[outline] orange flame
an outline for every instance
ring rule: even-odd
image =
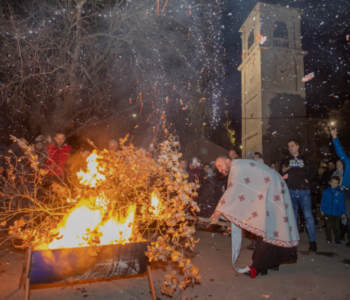
[[[136,209],[136,205],[132,205],[128,208],[125,219],[120,217],[121,216],[111,217],[104,225],[100,226],[99,231],[104,234],[100,238],[100,244],[103,245],[119,243],[127,243],[129,239],[132,235],[132,225],[134,221],[135,213]]]
[[[159,213],[160,209],[160,203],[156,193],[153,190],[151,197],[151,206],[150,210],[153,214],[157,215]]]
[[[87,158],[88,166],[88,170],[85,174],[83,171],[78,172],[77,175],[79,179],[81,184],[86,185],[90,187],[96,187],[96,185],[97,181],[101,180],[105,181],[105,176],[99,173],[99,171],[103,171],[103,169],[99,167],[98,168],[98,164],[97,159],[102,157],[97,155],[96,150],[94,150],[92,154]]]
[[[86,200],[82,200],[73,208],[67,216],[62,219],[57,228],[58,237],[64,236],[60,239],[57,239],[50,243],[48,249],[67,248],[72,248],[76,247],[87,246],[87,242],[83,238],[87,231],[88,230],[92,232],[98,225],[102,221],[103,214],[101,209],[90,209],[91,203]]]
[[[123,218],[119,216],[109,216],[109,218],[106,222],[102,223],[103,217],[107,210],[106,206],[94,206],[90,200],[81,200],[57,226],[58,239],[54,240],[49,244],[48,249],[50,249],[84,247],[89,246],[90,239],[94,237],[99,237],[99,245],[105,245],[121,243],[128,243],[132,235],[132,226],[134,219],[136,209],[136,205],[130,206],[127,211],[126,216]]]
[[[92,244],[105,245],[122,243],[120,244],[128,243],[132,235],[134,221],[136,209],[136,205],[130,205],[127,209],[125,215],[117,214],[113,214],[113,210],[108,213],[108,207],[109,201],[103,192],[97,197],[84,198],[77,203],[60,222],[54,232],[56,239],[51,242],[47,245],[42,244],[36,247],[36,250],[65,248],[86,247]],[[88,164],[88,168],[87,172],[81,171],[77,173],[81,183],[90,187],[96,187],[97,181],[105,181],[105,176],[100,173],[103,169],[99,165],[97,159],[101,158],[95,150],[87,159]],[[68,202],[76,202],[72,199],[67,199]],[[155,203],[155,207],[159,207]]]

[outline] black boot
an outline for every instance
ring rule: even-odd
[[[317,243],[313,241],[314,242],[310,242],[309,252],[314,251],[312,252],[317,252]]]
[[[269,268],[269,270],[278,271],[279,269],[279,265],[275,265],[275,266]]]
[[[262,270],[258,270],[258,276],[259,274],[263,276],[268,274],[268,269],[260,269]]]

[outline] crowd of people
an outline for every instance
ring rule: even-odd
[[[272,171],[280,174],[287,185],[296,224],[299,224],[299,233],[306,229],[309,239],[309,251],[317,251],[316,230],[318,223],[319,216],[325,220],[326,243],[331,243],[333,230],[335,244],[340,245],[346,234],[350,237],[350,157],[346,155],[337,136],[336,130],[332,128],[331,133],[336,153],[340,159],[335,163],[330,161],[325,171],[321,174],[313,162],[300,152],[298,140],[290,139],[287,146],[289,152],[288,156],[280,162],[271,162],[268,166]],[[50,186],[54,182],[64,182],[73,187],[79,186],[79,181],[76,174],[81,170],[85,170],[87,166],[86,158],[90,155],[92,149],[90,145],[83,146],[79,151],[72,151],[72,147],[66,143],[66,136],[64,132],[57,131],[52,141],[49,137],[39,136],[33,143],[33,151],[38,154],[39,167],[47,170],[46,185]],[[228,173],[217,168],[218,162],[203,162],[198,158],[192,158],[189,162],[182,157],[179,162],[181,174],[187,175],[187,181],[201,184],[195,199],[200,209],[198,215],[207,218],[211,217],[215,212],[219,202],[228,187]],[[23,163],[25,159],[18,160],[18,158],[27,156],[21,149],[21,143],[28,143],[23,138],[9,147],[0,143],[0,179],[3,190],[7,171],[19,162]],[[262,154],[258,152],[247,152],[246,159],[253,162],[265,165]],[[227,157],[223,155],[222,160],[225,166],[229,165],[228,161],[234,162],[241,159],[235,150],[231,149]],[[254,250],[259,240],[251,231],[245,231],[245,236],[253,241],[247,248]],[[10,202],[10,208],[14,208],[29,205],[28,201],[22,203],[13,197]],[[110,151],[118,151],[118,142],[114,140],[109,140],[107,147]],[[224,234],[228,236],[231,232],[231,228],[225,228]],[[20,172],[26,172],[22,164]],[[320,201],[320,208],[319,213],[317,205]],[[211,225],[203,225],[208,229]],[[346,246],[350,246],[350,242],[346,242]]]
[[[285,181],[290,195],[296,223],[299,224],[299,233],[307,231],[310,243],[309,250],[317,252],[316,231],[319,219],[323,219],[326,233],[326,243],[332,243],[332,229],[333,231],[335,244],[340,245],[342,240],[350,236],[350,223],[349,219],[350,213],[350,157],[346,155],[340,144],[336,131],[332,129],[332,136],[336,152],[339,158],[336,163],[329,161],[327,167],[319,170],[313,162],[300,152],[298,140],[290,139],[287,146],[289,153],[281,162],[270,162],[269,167],[280,174]],[[212,214],[227,187],[227,176],[223,176],[215,166],[215,162],[201,164],[199,159],[194,158],[187,166],[185,159],[181,159],[182,172],[188,175],[190,181],[198,180],[201,186],[198,192],[197,202],[201,209],[200,216],[207,217]],[[264,163],[262,154],[258,152],[247,152],[246,158],[257,162]],[[255,250],[256,237],[247,231],[243,234],[253,242],[247,248],[251,250]],[[233,148],[229,153],[229,159],[233,161],[241,158]],[[231,229],[227,228],[222,234],[227,235],[231,234]],[[350,240],[345,245],[350,247]]]

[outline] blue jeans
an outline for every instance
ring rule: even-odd
[[[309,190],[293,190],[289,189],[290,194],[293,207],[294,213],[296,220],[296,224],[298,224],[298,218],[297,220],[298,212],[298,204],[299,204],[302,210],[305,219],[310,242],[316,242],[315,225],[315,224],[312,212],[311,195]]]

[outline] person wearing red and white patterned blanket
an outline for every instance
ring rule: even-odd
[[[221,216],[231,222],[232,228],[232,260],[233,266],[237,272],[249,275],[254,279],[257,274],[266,275],[268,269],[278,269],[279,265],[284,262],[292,262],[297,260],[297,249],[299,237],[290,196],[286,183],[279,174],[264,164],[259,162],[245,159],[235,160],[231,160],[225,156],[221,156],[216,161],[216,166],[220,172],[225,175],[229,175],[227,189],[218,204],[214,213],[211,218],[213,224],[217,223]],[[252,257],[253,261],[252,266],[241,269],[236,266],[236,261],[240,252],[242,235],[240,229],[244,229],[258,236],[258,240]]]

